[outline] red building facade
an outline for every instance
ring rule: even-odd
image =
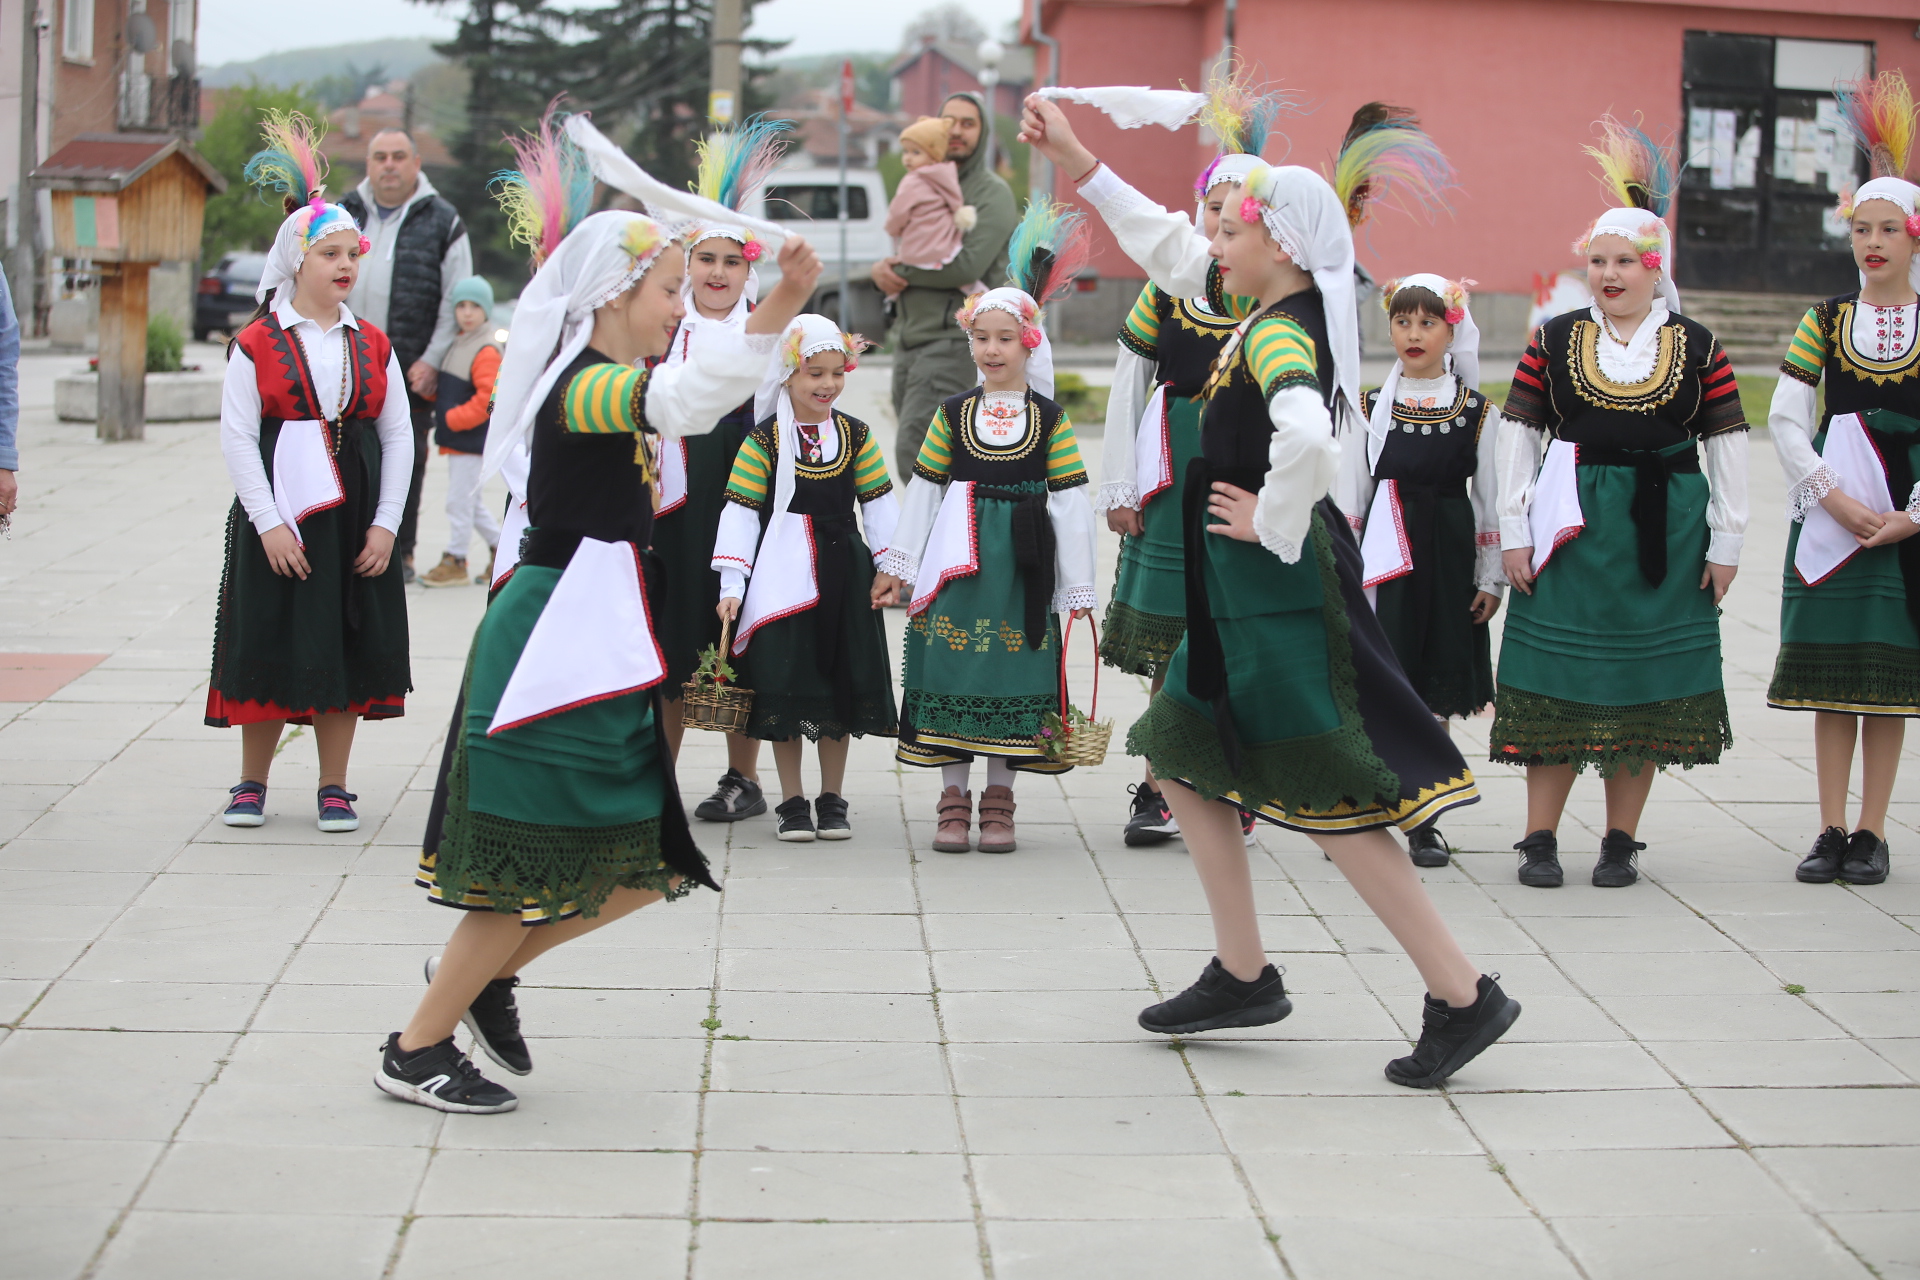
[[[1359,235],[1359,261],[1378,279],[1421,269],[1477,279],[1483,293],[1530,296],[1537,276],[1575,267],[1571,242],[1606,202],[1582,147],[1601,113],[1642,117],[1650,134],[1673,137],[1686,167],[1675,215],[1681,288],[1821,294],[1845,287],[1844,240],[1821,224],[1851,153],[1833,133],[1829,90],[1836,71],[1901,69],[1920,86],[1920,0],[1707,0],[1686,5],[1639,0],[1364,0],[1030,0],[1022,35],[1037,52],[1037,84],[1200,84],[1228,47],[1294,96],[1309,113],[1284,119],[1267,158],[1317,168],[1329,162],[1354,107],[1377,98],[1413,108],[1458,170],[1452,217],[1431,224],[1392,210],[1380,212]],[[1198,128],[1121,132],[1090,110],[1071,108],[1083,139],[1133,183],[1170,208],[1190,205],[1192,179],[1212,155]],[[1098,266],[1104,277],[1140,276],[1103,234]],[[1049,41],[1058,41],[1059,65],[1049,66]]]

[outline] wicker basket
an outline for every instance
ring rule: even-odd
[[[1112,719],[1102,722],[1097,719],[1099,678],[1098,640],[1097,629],[1089,615],[1087,620],[1093,632],[1095,659],[1092,705],[1088,717],[1089,723],[1067,732],[1063,738],[1043,740],[1043,752],[1054,761],[1071,766],[1097,766],[1103,763],[1110,745],[1114,727]],[[1070,704],[1067,695],[1066,672],[1066,653],[1072,619],[1069,615],[1068,625],[1062,636],[1061,671],[1061,717],[1064,723]]]
[[[732,685],[701,681],[697,676],[683,685],[683,723],[686,727],[722,732],[739,733],[745,731],[754,696],[753,690]],[[730,644],[731,620],[727,620],[723,626],[718,652],[725,656]]]

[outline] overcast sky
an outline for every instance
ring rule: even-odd
[[[403,36],[449,37],[453,32],[460,4],[428,5],[387,0],[331,0],[303,12],[326,15],[324,26],[290,21],[281,5],[252,0],[200,0],[199,61],[208,67],[290,49]],[[851,50],[893,51],[907,22],[940,0],[766,0],[757,6],[749,36],[791,40],[789,54],[813,54]],[[967,7],[996,35],[1021,12],[1022,0],[967,0]]]

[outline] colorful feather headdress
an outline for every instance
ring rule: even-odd
[[[1477,286],[1477,280],[1466,278],[1456,280],[1440,277],[1443,288],[1434,291],[1426,280],[1417,276],[1398,278],[1388,282],[1381,292],[1382,307],[1390,314],[1397,294],[1405,287],[1421,287],[1437,293],[1442,302],[1445,322],[1457,326],[1465,317],[1471,289]]]
[[[1599,163],[1601,184],[1615,207],[1643,209],[1664,220],[1675,189],[1675,166],[1670,148],[1656,143],[1640,126],[1626,124],[1608,113],[1597,123],[1602,133],[1601,146],[1584,146],[1583,151]]]
[[[1207,83],[1207,101],[1197,118],[1218,139],[1219,153],[1195,182],[1196,194],[1203,197],[1212,186],[1216,172],[1227,157],[1235,155],[1261,157],[1275,131],[1274,125],[1281,114],[1299,110],[1287,91],[1263,87],[1256,81],[1252,68],[1238,63],[1228,76],[1215,75]]]
[[[358,226],[344,208],[324,201],[324,181],[329,166],[319,144],[326,130],[303,114],[269,109],[262,114],[261,133],[267,145],[250,158],[243,171],[244,180],[262,190],[276,190],[284,194],[283,204],[293,226],[293,260],[288,269],[289,274],[297,269],[309,248],[320,238]],[[358,241],[363,255],[371,247],[363,234]]]
[[[1834,88],[1843,126],[1851,139],[1869,158],[1871,177],[1905,177],[1916,131],[1916,107],[1907,81],[1901,70],[1889,70],[1875,77],[1837,83]]]
[[[532,270],[537,271],[571,230],[593,211],[594,180],[587,157],[564,131],[566,115],[558,110],[564,94],[550,102],[535,132],[508,139],[519,168],[495,172],[488,183],[507,218],[510,242],[528,246]]]
[[[698,165],[695,179],[690,188],[695,194],[738,212],[780,164],[788,145],[781,136],[791,127],[788,121],[768,119],[757,113],[734,129],[720,130],[697,142]],[[689,245],[716,235],[741,243],[743,256],[751,263],[762,257],[765,246],[750,229],[730,224],[703,225],[685,237]]]
[[[1022,343],[1032,349],[1040,344],[1040,313],[1050,301],[1070,291],[1078,274],[1085,268],[1091,257],[1091,238],[1085,215],[1042,196],[1030,201],[1008,244],[1008,287],[969,297],[955,317],[964,329],[982,309],[1006,310],[1022,324]]]
[[[1350,226],[1357,228],[1370,216],[1372,206],[1385,200],[1412,214],[1416,205],[1431,222],[1438,212],[1449,208],[1443,192],[1454,184],[1454,170],[1436,144],[1420,127],[1413,111],[1375,101],[1362,106],[1353,117],[1332,168],[1324,174],[1346,210]]]
[[[787,375],[798,369],[806,358],[821,351],[838,350],[845,355],[845,371],[851,373],[857,368],[857,357],[874,344],[859,334],[842,332],[834,327],[831,334],[817,326],[802,324],[800,316],[787,329],[779,348],[782,367]]]

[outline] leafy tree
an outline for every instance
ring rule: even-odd
[[[987,38],[988,31],[963,4],[949,2],[927,11],[907,26],[903,34],[903,47],[911,49],[928,36],[945,41],[954,41],[971,48]]]
[[[219,106],[205,127],[197,149],[229,180],[228,190],[207,200],[201,253],[203,263],[211,265],[230,250],[267,248],[285,215],[279,198],[266,199],[244,182],[243,171],[247,160],[264,145],[259,126],[265,109],[297,110],[319,119],[320,104],[300,88],[282,89],[255,84],[220,91]]]

